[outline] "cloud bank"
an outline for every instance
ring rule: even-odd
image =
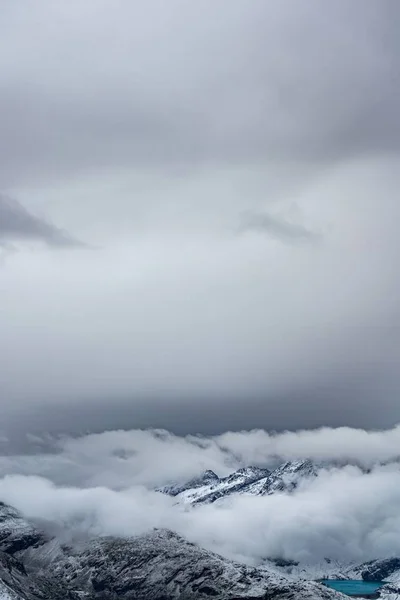
[[[32,438],[31,444],[42,445],[42,454],[1,457],[0,500],[14,505],[28,517],[58,528],[62,535],[135,535],[155,527],[165,527],[175,530],[196,543],[227,556],[253,564],[259,564],[267,558],[281,557],[307,562],[317,562],[326,557],[346,561],[360,561],[400,554],[399,530],[400,466],[398,459],[400,427],[391,430],[371,432],[344,428],[294,432],[272,435],[262,431],[228,433],[210,438],[191,436],[183,438],[164,431],[117,431],[60,440]],[[175,500],[153,490],[158,485],[171,481],[182,481],[210,467],[222,476],[239,467],[254,464],[272,467],[285,459],[307,457],[319,461],[336,461],[336,465],[327,464],[316,479],[305,481],[294,493],[265,497],[231,497],[222,502],[190,509],[175,504]]]
[[[388,430],[375,431],[347,428],[325,428],[275,434],[260,430],[237,432],[228,432],[215,436],[175,435],[163,430],[108,431],[97,434],[88,434],[80,437],[28,436],[25,454],[10,454],[7,439],[2,440],[3,451],[0,460],[0,475],[17,474],[43,476],[60,485],[74,485],[80,487],[103,486],[117,490],[140,484],[151,489],[172,482],[184,482],[211,468],[221,477],[241,467],[252,465],[270,468],[288,460],[309,458],[318,463],[331,462],[357,465],[367,470],[379,465],[399,460],[400,425]]]
[[[229,10],[208,0],[199,7],[175,0],[167,4],[154,0],[144,6],[121,1],[117,10],[110,0],[79,2],[74,0],[61,7],[44,0],[24,11],[6,0],[2,26],[1,109],[5,122],[0,149],[2,157],[0,179],[10,185],[17,182],[53,180],[91,169],[127,166],[158,167],[232,162],[297,161],[325,164],[378,153],[398,153],[399,145],[397,110],[398,39],[395,24],[400,13],[396,2],[336,2],[323,10],[315,0],[303,8],[289,0],[271,6],[254,0],[245,3],[235,0],[229,4]]]

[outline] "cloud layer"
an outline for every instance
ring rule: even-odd
[[[282,160],[329,162],[360,155],[398,151],[397,87],[398,41],[395,24],[400,13],[397,2],[390,0],[383,5],[370,1],[349,3],[341,0],[323,10],[315,0],[304,8],[289,0],[274,5],[234,0],[227,9],[208,0],[200,8],[178,0],[166,4],[153,0],[144,6],[121,1],[117,8],[108,0],[86,2],[85,7],[76,0],[61,8],[46,0],[23,11],[6,0],[1,33],[3,49],[1,63],[1,108],[5,125],[1,145],[2,166],[0,178],[9,183],[29,179],[66,176],[81,170],[114,166],[192,164],[208,162]],[[31,35],[33,24],[38,35]]]
[[[389,192],[399,176],[385,165],[373,163],[338,170],[298,199],[297,205],[308,229],[323,232],[321,244],[283,244],[269,237],[250,232],[242,236],[234,234],[248,199],[222,193],[194,211],[185,198],[202,194],[198,177],[181,183],[177,194],[176,182],[148,192],[146,208],[128,202],[125,195],[109,210],[106,196],[97,197],[78,210],[80,218],[91,222],[92,232],[70,226],[71,217],[59,219],[90,244],[102,246],[97,252],[19,254],[2,271],[2,338],[8,349],[3,358],[3,396],[9,400],[3,418],[21,428],[29,417],[29,429],[39,420],[43,430],[67,426],[87,428],[157,426],[179,431],[213,433],[227,429],[250,428],[260,425],[274,429],[330,425],[390,427],[400,416],[396,399],[400,386],[398,363],[398,301],[400,290],[397,271],[393,268],[398,246],[396,219],[398,204]],[[286,220],[290,219],[292,201],[279,203]],[[205,191],[214,189],[211,180],[206,184]],[[385,210],[380,209],[382,193],[385,198]],[[160,205],[161,195],[171,200]],[[106,221],[92,218],[101,213]],[[124,213],[127,217],[123,226],[120,219]],[[381,410],[375,410],[378,397]]]
[[[398,1],[339,0],[326,7],[313,0],[305,7],[294,1],[231,0],[228,7],[206,0],[198,6],[183,0],[132,2],[125,0],[72,0],[64,5],[44,0],[22,10],[18,3],[3,0],[0,30],[0,109],[3,125],[0,146],[0,193],[18,200],[22,205],[0,203],[0,235],[45,241],[33,252],[29,243],[0,267],[1,388],[3,426],[10,437],[51,430],[73,432],[114,428],[161,427],[180,433],[214,433],[245,428],[292,429],[322,426],[389,427],[400,421],[400,352],[399,203],[400,171],[398,101],[399,43],[397,27],[400,10]],[[98,250],[52,253],[49,247],[71,242],[52,222]]]
[[[134,535],[155,527],[166,527],[177,531],[189,539],[226,556],[257,565],[267,558],[281,557],[308,562],[318,562],[327,556],[342,561],[360,561],[400,554],[399,530],[400,472],[398,453],[400,431],[398,427],[392,430],[372,432],[345,429],[292,432],[272,436],[263,431],[228,433],[212,438],[190,436],[183,438],[161,431],[107,432],[76,439],[52,440],[30,439],[46,448],[46,454],[3,457],[1,462],[0,499],[17,507],[29,518],[47,522],[48,527],[56,525],[62,535]],[[189,510],[175,504],[174,499],[153,491],[154,487],[171,480],[182,481],[210,467],[222,475],[248,464],[272,466],[283,460],[297,457],[310,457],[317,461],[326,460],[343,463],[326,467],[316,479],[304,482],[295,493],[266,497],[231,497],[226,501]],[[347,463],[358,463],[363,469]]]
[[[327,428],[272,434],[263,430],[228,432],[215,436],[175,435],[164,430],[107,431],[99,434],[89,434],[77,437],[47,435],[43,436],[28,435],[26,441],[26,451],[20,454],[10,453],[7,438],[2,439],[2,453],[0,463],[0,475],[18,474],[44,476],[61,485],[98,486],[118,489],[129,488],[132,484],[146,486],[151,489],[172,482],[184,482],[208,469],[215,471],[221,477],[241,467],[252,465],[271,468],[286,460],[305,459],[309,458],[318,463],[331,462],[357,465],[365,469],[395,461],[399,459],[400,425],[392,429],[380,431],[346,428]]]

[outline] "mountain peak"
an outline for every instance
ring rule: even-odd
[[[249,466],[240,468],[224,478],[219,478],[212,470],[207,470],[200,476],[182,485],[174,485],[158,490],[171,496],[175,496],[180,502],[194,504],[211,503],[233,494],[260,495],[270,495],[276,492],[290,492],[297,488],[298,482],[317,476],[320,465],[315,464],[309,459],[300,459],[285,462],[272,471],[256,466]]]
[[[211,470],[206,470],[201,477],[204,480],[211,481],[215,481],[219,480],[219,477]]]
[[[185,483],[181,484],[173,484],[165,486],[156,490],[163,493],[174,497],[189,489],[195,489],[215,483],[218,483],[220,480],[216,473],[211,470],[206,470],[200,475],[192,479]]]

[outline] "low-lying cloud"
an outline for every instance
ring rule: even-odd
[[[0,195],[0,245],[6,243],[24,241],[39,241],[53,247],[70,247],[78,245],[78,242],[71,237],[67,232],[61,229],[31,213],[22,205],[17,201],[4,195]]]
[[[275,435],[262,431],[228,433],[210,438],[194,436],[178,437],[163,431],[116,431],[59,440],[31,438],[33,442],[47,447],[43,454],[1,457],[0,500],[15,506],[31,519],[53,523],[72,536],[77,534],[130,536],[158,527],[170,528],[197,543],[228,557],[254,564],[276,557],[312,562],[328,557],[345,561],[360,561],[400,554],[400,544],[397,533],[400,526],[400,467],[397,460],[400,437],[400,426],[391,430],[371,432],[346,428],[293,432]],[[210,467],[222,476],[241,466],[256,464],[271,467],[284,460],[306,456],[316,461],[327,461],[317,478],[304,481],[294,493],[260,497],[232,496],[222,502],[189,509],[176,503],[175,499],[154,491],[155,487],[169,481],[181,481]]]
[[[77,437],[28,436],[26,444],[28,448],[26,453],[0,456],[0,477],[12,474],[41,476],[49,479],[57,484],[84,487],[104,486],[116,490],[126,489],[133,485],[145,486],[150,489],[172,482],[184,482],[208,469],[213,470],[221,477],[241,467],[252,465],[270,468],[288,460],[310,459],[318,463],[353,464],[367,470],[379,465],[398,461],[400,454],[400,425],[391,429],[380,431],[369,431],[347,427],[283,432],[276,434],[261,430],[229,432],[214,436],[178,436],[163,430],[153,430],[109,431]],[[7,450],[7,442],[3,441],[3,448]]]

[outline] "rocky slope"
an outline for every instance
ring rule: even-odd
[[[296,582],[275,568],[253,568],[230,561],[190,543],[174,533],[164,530],[155,530],[144,535],[126,539],[106,537],[82,542],[73,547],[62,546],[29,523],[15,510],[3,504],[0,508],[0,538],[6,551],[0,551],[0,600],[114,600],[118,598],[125,600],[246,600],[265,599],[290,600],[340,600],[343,596],[313,582]]]
[[[0,551],[13,555],[32,547],[37,547],[46,542],[46,536],[35,528],[32,524],[28,523],[15,509],[1,502],[0,503]]]
[[[289,577],[298,580],[343,579],[353,579],[379,582],[383,581],[388,582],[380,589],[380,595],[383,600],[398,600],[400,597],[400,558],[396,557],[379,559],[359,564],[351,564],[343,563],[326,559],[317,564],[303,564],[295,562],[279,563],[279,571]]]
[[[334,598],[329,590],[310,582],[299,585],[278,572],[256,569],[227,560],[186,541],[176,534],[169,531],[160,530],[129,539],[104,538],[93,542],[53,565],[55,575],[64,581],[67,586],[73,586],[94,599],[112,598],[147,599],[151,600],[215,598],[219,599],[291,598],[295,592],[298,598]]]

